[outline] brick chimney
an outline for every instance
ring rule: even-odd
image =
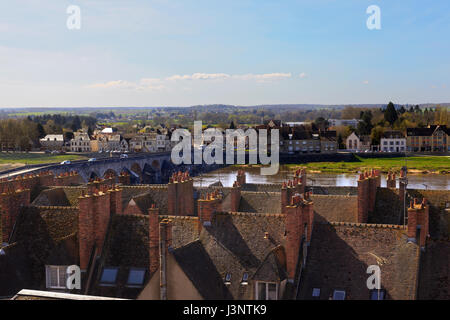
[[[241,197],[241,188],[237,181],[235,181],[231,190],[231,212],[238,212],[239,210],[240,203]]]
[[[168,214],[171,215],[176,215],[177,209],[177,183],[175,175],[173,175],[173,176],[169,178],[168,189]]]
[[[129,185],[131,184],[131,180],[130,175],[128,172],[124,171],[122,171],[119,176],[118,179],[119,183],[123,185]]]
[[[286,206],[288,206],[289,202],[289,196],[288,192],[287,183],[285,182],[283,182],[281,190],[281,213],[284,214],[286,213]]]
[[[193,181],[192,177],[190,177],[188,172],[183,173],[181,172],[177,172],[172,175],[169,179],[168,188],[168,211],[169,215],[180,216],[194,215],[194,204],[193,185]]]
[[[286,244],[286,265],[289,282],[293,282],[294,280],[299,257],[300,247],[303,235],[303,218],[304,220],[303,213],[304,205],[303,200],[300,195],[296,195],[291,198],[291,204],[286,207],[286,231],[287,235]]]
[[[314,223],[314,213],[313,202],[311,198],[312,192],[308,192],[306,193],[305,194],[305,201],[304,214],[306,218],[308,224],[307,225],[307,233],[306,237],[308,246],[309,246],[311,239],[312,235],[312,231]]]
[[[110,193],[110,203],[111,215],[118,214],[122,214],[123,210],[122,205],[122,189],[114,185],[113,184],[108,192]]]
[[[376,175],[375,170],[372,169],[370,173],[368,178],[369,180],[369,194],[368,211],[370,212],[374,212],[375,206],[376,197],[377,189],[377,179]],[[394,177],[395,179],[395,174]]]
[[[388,171],[387,182],[387,188],[396,188],[396,186],[395,173],[389,172]]]
[[[237,181],[241,187],[245,185],[246,183],[246,174],[244,170],[238,170],[236,182]]]
[[[304,194],[306,188],[307,182],[307,180],[306,169],[304,168],[296,170],[296,171],[294,175],[294,186],[295,184],[297,186],[297,190],[300,194]],[[298,178],[297,181],[295,178]]]
[[[151,208],[148,209],[149,219],[149,260],[150,258],[149,265],[149,269],[151,275],[158,270],[160,261],[159,260],[159,209],[153,204]]]
[[[65,172],[60,174],[54,178],[54,184],[57,186],[68,186],[77,185],[79,182],[79,177],[78,173],[74,171],[69,171],[71,172]]]
[[[30,205],[30,190],[28,189],[23,190],[19,187],[16,189],[11,189],[7,191],[0,194],[0,215],[2,232],[0,232],[2,235],[1,242],[8,242],[12,231],[16,222],[18,216],[22,207]]]
[[[98,254],[101,254],[102,249],[106,234],[109,222],[111,209],[110,206],[111,200],[106,186],[102,186],[102,190],[94,190],[93,194],[83,194],[79,198],[78,231],[80,263],[80,268],[85,271],[88,266],[90,256],[95,243]]]
[[[212,223],[213,214],[218,211],[221,203],[221,199],[218,195],[217,191],[211,193],[207,193],[204,199],[197,199],[198,208],[199,228],[198,227],[199,233],[203,226]]]
[[[357,200],[358,202],[358,217],[357,221],[360,223],[367,223],[368,218],[369,192],[369,181],[366,177],[366,174],[361,173],[358,182],[358,196]]]
[[[408,209],[408,224],[407,229],[408,237],[408,241],[415,242],[415,243],[419,242],[419,246],[423,248],[425,247],[427,238],[429,234],[429,207],[427,199],[424,198],[421,203],[416,197],[413,202],[412,200]],[[419,235],[419,239],[417,239],[418,229],[420,229]]]

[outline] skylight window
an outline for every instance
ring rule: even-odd
[[[101,277],[100,283],[103,284],[107,284],[112,285],[116,283],[118,268],[112,267],[105,267],[103,270]]]
[[[131,268],[133,269],[130,269],[127,282],[127,285],[132,286],[142,286],[144,282],[145,273],[145,269]]]
[[[313,288],[312,295],[312,297],[319,298],[320,296],[320,288]]]
[[[333,300],[345,300],[346,293],[344,292],[346,291],[338,290],[334,290],[333,296]]]
[[[385,296],[385,291],[381,289],[379,290],[372,290],[371,293],[371,300],[384,300]]]

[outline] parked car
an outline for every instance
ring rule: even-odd
[[[126,154],[121,154],[120,157],[122,160],[124,158],[128,158],[128,155]]]
[[[91,158],[87,161],[89,162],[93,162],[98,160],[95,158]]]
[[[66,165],[71,164],[71,161],[70,160],[66,160],[61,162],[62,165]]]

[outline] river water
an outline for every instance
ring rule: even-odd
[[[438,174],[408,174],[408,188],[412,189],[450,190],[450,175]],[[358,174],[350,173],[341,174],[325,173],[307,173],[308,185],[315,186],[357,186]],[[231,187],[236,178],[238,168],[229,166],[218,170],[203,174],[194,178],[194,182],[195,186],[206,186],[219,181],[226,187]],[[247,173],[246,181],[249,183],[256,183],[260,184],[269,183],[281,183],[292,176],[292,171],[288,171],[286,167],[281,166],[278,174],[269,176],[264,176],[260,174],[260,168],[254,168],[246,167],[242,169]],[[386,188],[386,176],[382,174],[381,186]]]

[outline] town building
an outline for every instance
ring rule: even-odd
[[[432,125],[426,128],[407,128],[407,151],[412,152],[434,152],[439,153],[446,152],[450,152],[450,142],[449,138],[450,134],[450,128],[444,125]]]
[[[91,148],[92,152],[114,152],[112,151],[124,152],[128,151],[128,144],[126,140],[119,134],[98,134],[95,139],[91,140]]]
[[[61,134],[48,134],[43,138],[39,140],[42,147],[46,150],[51,150],[51,151],[55,150],[60,151],[63,149],[64,145],[64,136]]]
[[[329,122],[330,127],[343,126],[348,126],[353,128],[357,128],[359,122],[363,121],[359,119],[328,119],[328,124]]]
[[[74,137],[70,142],[70,151],[73,152],[91,152],[91,139],[89,135],[86,131],[82,130],[81,131],[75,132],[74,133]]]
[[[371,150],[371,140],[370,136],[366,135],[362,135],[360,136],[355,133],[357,132],[351,132],[353,133],[349,135],[346,140],[346,146],[347,150],[349,150],[363,152],[367,150]]]
[[[448,298],[448,255],[450,251],[448,232],[443,223],[450,201],[450,190],[407,190],[405,171],[401,172],[397,189],[395,175],[389,174],[388,188],[381,188],[381,175],[374,170],[360,174],[356,187],[313,187],[313,194],[307,183],[306,170],[298,170],[282,184],[247,184],[245,172],[239,169],[233,186],[195,187],[188,172],[173,172],[167,185],[130,185],[126,173],[84,183],[76,173],[54,176],[50,171],[0,181],[1,230],[0,265],[0,297],[13,297],[22,289],[39,290],[102,297],[137,299],[240,299],[247,300],[284,299],[373,299],[406,300],[434,298]],[[81,268],[81,289],[66,289],[66,268],[75,264]],[[368,269],[371,265],[379,268],[382,276],[381,289],[367,288]],[[407,223],[403,225],[405,209]]]
[[[383,133],[383,135],[380,140],[380,145],[381,151],[386,152],[405,152],[406,150],[406,139],[403,133],[399,131],[387,131]]]

